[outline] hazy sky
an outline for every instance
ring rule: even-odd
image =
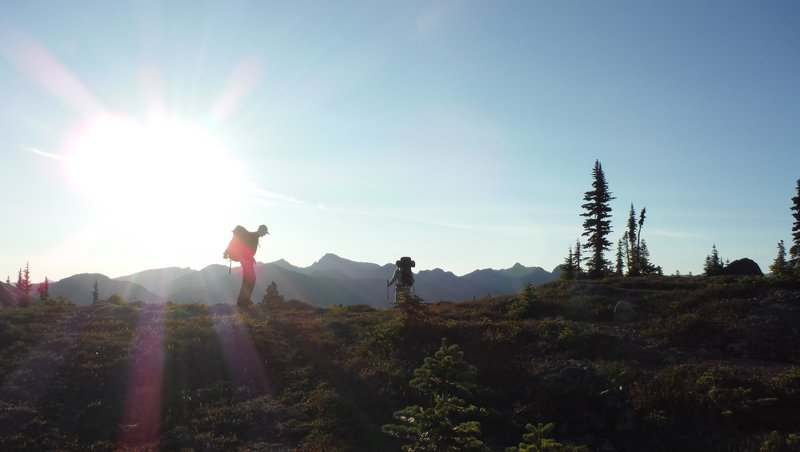
[[[0,276],[16,281],[17,271],[29,261],[33,281],[55,280],[80,272],[96,272],[115,277],[150,268],[173,266],[200,268],[218,262],[236,223],[252,230],[264,222],[271,230],[256,258],[267,263],[281,258],[305,267],[329,251],[351,260],[387,263],[407,254],[417,261],[417,270],[440,267],[460,275],[479,268],[507,268],[516,263],[553,269],[582,234],[581,206],[595,159],[600,159],[614,197],[612,242],[622,235],[631,203],[648,214],[643,233],[653,261],[667,272],[699,273],[714,243],[724,260],[751,256],[766,272],[780,240],[791,241],[790,201],[800,174],[800,8],[797,1],[407,1],[102,1],[0,2],[0,246]]]

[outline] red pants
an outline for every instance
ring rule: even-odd
[[[242,283],[239,296],[239,301],[252,301],[251,299],[256,280],[255,269],[254,270],[255,262],[254,257],[250,256],[244,258],[241,260],[242,272]]]

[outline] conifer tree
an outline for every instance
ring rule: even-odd
[[[642,238],[642,231],[644,222],[646,218],[646,208],[642,208],[639,214],[637,222],[635,206],[631,203],[628,221],[627,230],[623,236],[626,261],[628,270],[628,276],[638,276],[648,274],[659,273],[659,267],[656,267],[650,262],[646,244]]]
[[[96,279],[94,282],[92,294],[92,299],[95,304],[99,302],[99,292],[98,283]]]
[[[586,247],[591,251],[591,256],[587,259],[588,265],[587,271],[590,277],[600,278],[604,275],[607,264],[603,253],[610,248],[611,243],[607,238],[611,231],[611,225],[610,221],[611,213],[610,200],[616,199],[611,195],[600,161],[596,160],[592,173],[593,177],[592,190],[585,192],[583,208],[585,212],[581,214],[585,219],[583,225],[584,231],[582,235],[587,237]]]
[[[560,279],[571,280],[576,278],[577,270],[575,262],[575,257],[571,246],[569,249],[569,253],[563,264],[561,266],[561,272]]]
[[[49,281],[47,277],[45,277],[45,280],[38,286],[37,291],[39,294],[40,300],[43,301],[47,300],[49,297]]]
[[[531,315],[534,311],[536,299],[536,293],[533,284],[529,282],[523,288],[511,305],[509,309],[509,314],[515,317],[521,318],[525,318]]]
[[[789,250],[789,259],[788,264],[792,272],[796,274],[800,273],[800,179],[798,179],[796,189],[797,195],[792,198],[792,205],[791,209],[794,220],[792,228],[792,245]]]
[[[641,233],[643,226],[644,221],[646,217],[646,207],[643,207],[641,211],[640,212],[638,223],[637,240],[638,240],[637,245],[641,245]]]
[[[526,284],[521,293],[521,300],[526,303],[532,303],[535,301],[536,297],[535,289],[532,283],[530,282]]]
[[[29,263],[25,263],[27,264],[23,271],[20,267],[18,275],[18,280],[16,286],[23,293],[26,298],[30,295],[31,287],[32,289],[30,278]]]
[[[786,252],[784,243],[783,239],[778,242],[778,252],[776,257],[773,263],[769,267],[771,272],[774,277],[782,277],[788,275],[788,264],[786,260]]]
[[[705,275],[710,276],[719,275],[722,271],[724,267],[720,258],[719,257],[715,244],[712,244],[712,251],[710,255],[706,257],[704,268]]]
[[[535,452],[544,451],[552,449],[556,450],[564,445],[552,439],[545,437],[556,428],[553,423],[544,424],[540,423],[536,425],[530,424],[526,424],[525,428],[527,433],[523,434],[523,441],[516,447],[512,447],[506,448],[506,452]]]
[[[642,271],[642,274],[651,275],[655,274],[658,275],[663,275],[663,271],[661,266],[657,266],[653,265],[650,261],[650,254],[647,245],[646,241],[642,239],[639,245],[639,251],[640,263]]]
[[[624,238],[619,240],[617,244],[616,263],[615,272],[617,276],[622,276],[624,273],[624,262],[623,258]]]
[[[575,267],[575,277],[577,278],[581,276],[583,272],[581,265],[582,259],[582,247],[579,239],[576,239],[575,249],[573,255],[573,260]]]
[[[633,204],[631,204],[629,213],[628,224],[628,229],[624,235],[627,239],[626,247],[627,251],[628,276],[640,276],[639,255],[639,250],[637,244],[637,232],[635,214],[635,209]]]
[[[468,404],[461,397],[470,395],[473,388],[477,369],[463,360],[463,353],[457,345],[448,346],[444,338],[441,347],[433,357],[426,357],[422,366],[414,371],[414,377],[410,382],[410,386],[417,390],[431,402],[432,406],[424,407],[413,405],[394,413],[394,418],[402,422],[401,424],[387,424],[381,427],[384,433],[404,441],[402,451],[486,451],[486,447],[480,439],[480,423],[472,419],[481,411],[474,405]]]

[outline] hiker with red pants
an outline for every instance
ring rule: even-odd
[[[253,305],[251,298],[256,281],[255,268],[255,254],[259,244],[259,238],[268,234],[268,228],[264,225],[260,225],[256,232],[250,232],[241,225],[237,225],[233,231],[233,237],[228,246],[223,254],[223,258],[235,261],[240,262],[242,267],[242,283],[237,301],[237,305],[241,307],[248,307]]]

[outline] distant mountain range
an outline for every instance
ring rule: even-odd
[[[241,283],[241,268],[218,265],[211,265],[201,270],[175,267],[149,270],[113,279],[101,274],[79,274],[51,283],[49,292],[52,299],[61,296],[78,304],[91,304],[95,281],[102,300],[116,293],[129,301],[192,303],[234,303]],[[283,260],[256,264],[257,281],[253,298],[256,303],[262,299],[268,284],[274,280],[285,299],[297,299],[318,306],[365,304],[378,307],[387,306],[394,293],[385,287],[396,266],[392,264],[382,265],[353,261],[331,254],[326,254],[320,260],[305,268],[295,266]],[[540,285],[558,278],[559,269],[549,272],[539,267],[527,267],[517,264],[508,269],[498,270],[489,269],[477,270],[461,277],[441,269],[415,271],[415,293],[426,301],[464,301],[482,297],[517,293],[527,284]]]

